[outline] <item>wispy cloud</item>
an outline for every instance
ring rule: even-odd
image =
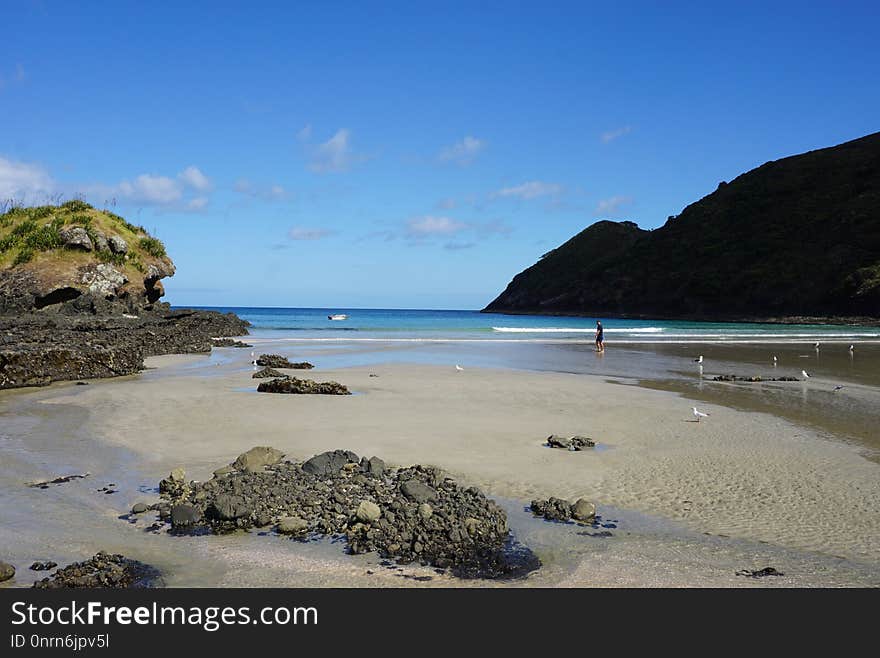
[[[628,196],[612,196],[612,197],[600,200],[597,205],[594,212],[597,217],[616,216],[624,207],[629,206],[632,202],[632,198]]]
[[[351,145],[351,132],[346,129],[340,129],[327,141],[316,146],[311,149],[309,168],[316,173],[328,173],[345,171],[365,159],[363,156],[355,152]]]
[[[600,134],[600,140],[603,144],[607,144],[631,132],[633,127],[627,125],[616,129],[606,131]]]
[[[294,227],[288,231],[288,239],[296,241],[306,241],[319,240],[325,238],[334,234],[334,231],[327,229],[320,228]]]
[[[209,191],[213,186],[209,178],[202,173],[197,167],[191,165],[178,175],[178,179],[182,181],[186,185],[198,191],[202,192]]]
[[[287,190],[281,185],[276,184],[270,185],[256,185],[246,178],[238,178],[233,185],[233,190],[238,193],[243,195],[268,201],[279,201],[285,199],[289,196]]]
[[[444,249],[452,251],[463,250],[475,247],[477,243],[471,242],[448,242],[443,245]]]
[[[442,162],[451,162],[463,166],[471,164],[485,148],[487,142],[471,136],[466,136],[461,140],[452,145],[442,149],[437,158]]]
[[[555,197],[562,193],[564,188],[561,184],[539,181],[530,181],[520,185],[501,189],[494,192],[489,196],[492,198],[517,198],[523,200],[529,200],[542,197]]]
[[[419,239],[428,237],[452,235],[467,228],[467,224],[452,219],[447,217],[425,216],[409,220],[406,224],[406,233],[408,237],[415,239]]]
[[[124,180],[116,186],[116,191],[121,196],[136,202],[148,204],[163,205],[171,204],[180,201],[183,195],[183,186],[181,181],[167,177],[148,174],[142,174],[131,180]]]
[[[43,201],[57,190],[57,185],[46,169],[36,164],[14,161],[0,157],[0,200],[7,200],[12,199],[27,204]]]

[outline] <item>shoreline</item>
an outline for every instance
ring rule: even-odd
[[[92,388],[67,385],[20,392],[16,398],[34,406],[72,405],[90,412],[82,430],[110,450],[133,450],[141,472],[160,477],[180,465],[197,479],[209,479],[211,471],[254,445],[272,445],[299,459],[336,447],[379,456],[401,466],[417,463],[439,465],[463,482],[483,488],[489,496],[522,502],[534,497],[588,495],[600,509],[610,508],[684,525],[686,532],[655,529],[645,537],[626,527],[602,552],[623,550],[632,573],[624,579],[631,586],[659,581],[638,566],[646,554],[684,541],[685,549],[704,554],[697,534],[728,535],[739,546],[766,546],[795,560],[824,560],[840,554],[852,568],[867,569],[868,583],[879,560],[876,523],[877,465],[863,459],[853,447],[827,440],[812,431],[771,416],[706,405],[713,423],[685,423],[689,406],[680,395],[606,384],[602,376],[471,368],[460,374],[443,367],[393,363],[331,370],[318,368],[307,375],[317,380],[338,379],[360,394],[341,401],[317,396],[283,396],[251,392],[256,385],[241,351],[220,349],[217,355],[150,357],[150,370],[125,380],[98,380]],[[572,550],[559,545],[566,527],[540,521],[532,541],[546,542],[552,568],[530,582],[546,582],[559,566],[557,554]],[[601,443],[598,451],[577,454],[540,446],[548,434],[591,434]],[[597,585],[584,554],[564,569],[568,585]],[[660,579],[665,586],[718,583],[679,574],[678,580]],[[831,518],[808,520],[831,509],[841,510]],[[252,550],[281,551],[273,542]],[[731,578],[720,586],[752,585]],[[875,498],[856,493],[859,485],[867,487]],[[600,583],[622,582],[619,572]],[[648,418],[632,419],[634,405]],[[252,539],[236,539],[232,544],[251,546]],[[682,411],[667,418],[670,403]],[[166,410],[162,418],[152,418],[154,409]],[[328,583],[336,582],[333,574],[323,574]],[[148,427],[148,445],[140,434]],[[528,518],[516,521],[531,528]],[[217,542],[203,550],[219,550]],[[730,432],[739,442],[730,446]]]

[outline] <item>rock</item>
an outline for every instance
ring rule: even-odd
[[[3,582],[9,580],[14,577],[16,571],[14,566],[5,562],[0,561],[0,582]]]
[[[314,394],[347,395],[351,394],[347,387],[336,382],[325,382],[319,383],[312,380],[306,380],[293,377],[283,377],[260,383],[257,390],[261,392],[292,394]]]
[[[549,520],[567,521],[570,517],[571,513],[571,505],[569,501],[552,497],[546,501],[536,500],[532,500],[530,507],[533,513],[537,516],[541,516]]]
[[[38,561],[31,564],[29,568],[30,570],[39,571],[49,570],[53,569],[58,566],[56,562],[50,561],[40,562]]]
[[[171,517],[172,527],[176,529],[181,528],[185,528],[197,524],[201,519],[201,515],[196,508],[188,504],[176,504],[171,509]]]
[[[286,376],[284,374],[272,368],[267,367],[257,372],[253,373],[252,378],[282,378]]]
[[[595,441],[591,438],[577,435],[579,436],[574,436],[569,439],[569,450],[578,451],[588,448],[595,447]]]
[[[736,575],[740,575],[753,578],[761,578],[769,576],[784,576],[784,573],[778,571],[772,567],[766,567],[759,570],[752,570],[744,569],[736,572]]]
[[[69,249],[78,249],[86,251],[93,251],[93,245],[86,230],[81,227],[71,227],[69,228],[62,228],[59,232],[61,239],[64,243],[64,246]]]
[[[105,263],[100,263],[94,266],[87,266],[82,275],[81,280],[82,283],[88,285],[88,289],[92,294],[111,298],[115,296],[121,286],[128,282],[128,279],[112,265]]]
[[[249,517],[252,513],[251,508],[242,496],[221,494],[216,497],[211,505],[208,509],[209,514],[213,517],[222,520],[231,520]]]
[[[433,513],[433,509],[431,505],[427,503],[421,503],[418,508],[418,514],[423,520],[427,520],[431,517]]]
[[[297,516],[289,516],[280,519],[277,525],[277,532],[284,534],[300,534],[309,530],[309,522]]]
[[[302,369],[309,369],[313,367],[312,365],[307,363],[299,364],[291,363],[287,358],[280,355],[270,354],[272,355],[262,354],[257,359],[257,365],[272,368],[295,368],[298,366]]]
[[[147,505],[142,502],[138,502],[133,505],[131,509],[131,513],[136,514],[140,514],[145,512],[149,509]]]
[[[100,231],[94,230],[92,233],[94,250],[99,251],[109,251],[109,246],[107,238],[104,233]]]
[[[242,454],[231,465],[240,470],[251,472],[256,472],[261,470],[265,467],[279,463],[284,458],[284,453],[274,448],[270,447],[259,446],[253,448]]]
[[[237,472],[237,469],[233,465],[228,465],[217,469],[213,473],[214,477],[217,478],[223,477],[232,473]]]
[[[161,585],[161,576],[158,570],[153,567],[117,554],[111,555],[102,551],[88,560],[72,564],[58,570],[50,576],[34,583],[33,587],[39,589],[78,588],[141,588]]]
[[[171,470],[169,477],[172,481],[177,482],[185,482],[185,470],[181,466]]]
[[[128,246],[125,240],[121,237],[117,235],[112,235],[107,240],[110,249],[113,253],[122,255],[126,254],[128,250]]]
[[[374,456],[367,460],[366,458],[362,458],[360,465],[360,471],[372,477],[382,477],[386,467],[384,461],[379,458]]]
[[[322,453],[314,456],[302,464],[302,470],[307,473],[322,477],[338,472],[348,463],[352,462],[357,463],[358,461],[357,455],[349,451],[336,450]]]
[[[547,439],[547,445],[554,448],[569,448],[569,441],[562,437],[555,435],[550,435]]]
[[[212,338],[212,343],[213,347],[224,347],[245,348],[249,348],[254,346],[241,341],[232,339],[233,338]]]
[[[421,503],[429,501],[436,500],[437,494],[435,490],[418,480],[413,479],[403,483],[400,488],[401,493],[409,499],[417,503]]]
[[[356,516],[359,521],[366,523],[372,523],[378,520],[381,515],[380,507],[371,501],[363,500],[360,503],[356,511]]]
[[[591,502],[583,498],[579,498],[571,507],[571,517],[578,521],[587,522],[591,522],[595,519],[596,511],[595,505]]]

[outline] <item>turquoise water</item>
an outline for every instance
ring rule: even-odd
[[[790,325],[747,323],[715,323],[650,320],[633,320],[548,316],[518,316],[481,313],[477,311],[316,308],[201,307],[224,312],[233,312],[252,323],[254,336],[270,338],[283,336],[300,340],[327,341],[489,341],[522,342],[593,342],[597,319],[602,319],[608,343],[674,343],[727,342],[731,343],[828,342],[880,342],[880,327],[828,325]],[[335,321],[327,317],[336,314],[346,314],[348,319]]]

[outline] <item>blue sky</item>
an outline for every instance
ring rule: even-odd
[[[766,161],[838,143],[880,130],[880,60],[878,3],[516,3],[267,3],[82,3],[5,1],[0,56],[0,197],[41,203],[56,195],[81,196],[100,206],[115,201],[115,210],[163,238],[179,272],[165,284],[172,304],[349,307],[480,308],[496,296],[516,273],[599,218],[628,219],[651,229],[727,180]]]

